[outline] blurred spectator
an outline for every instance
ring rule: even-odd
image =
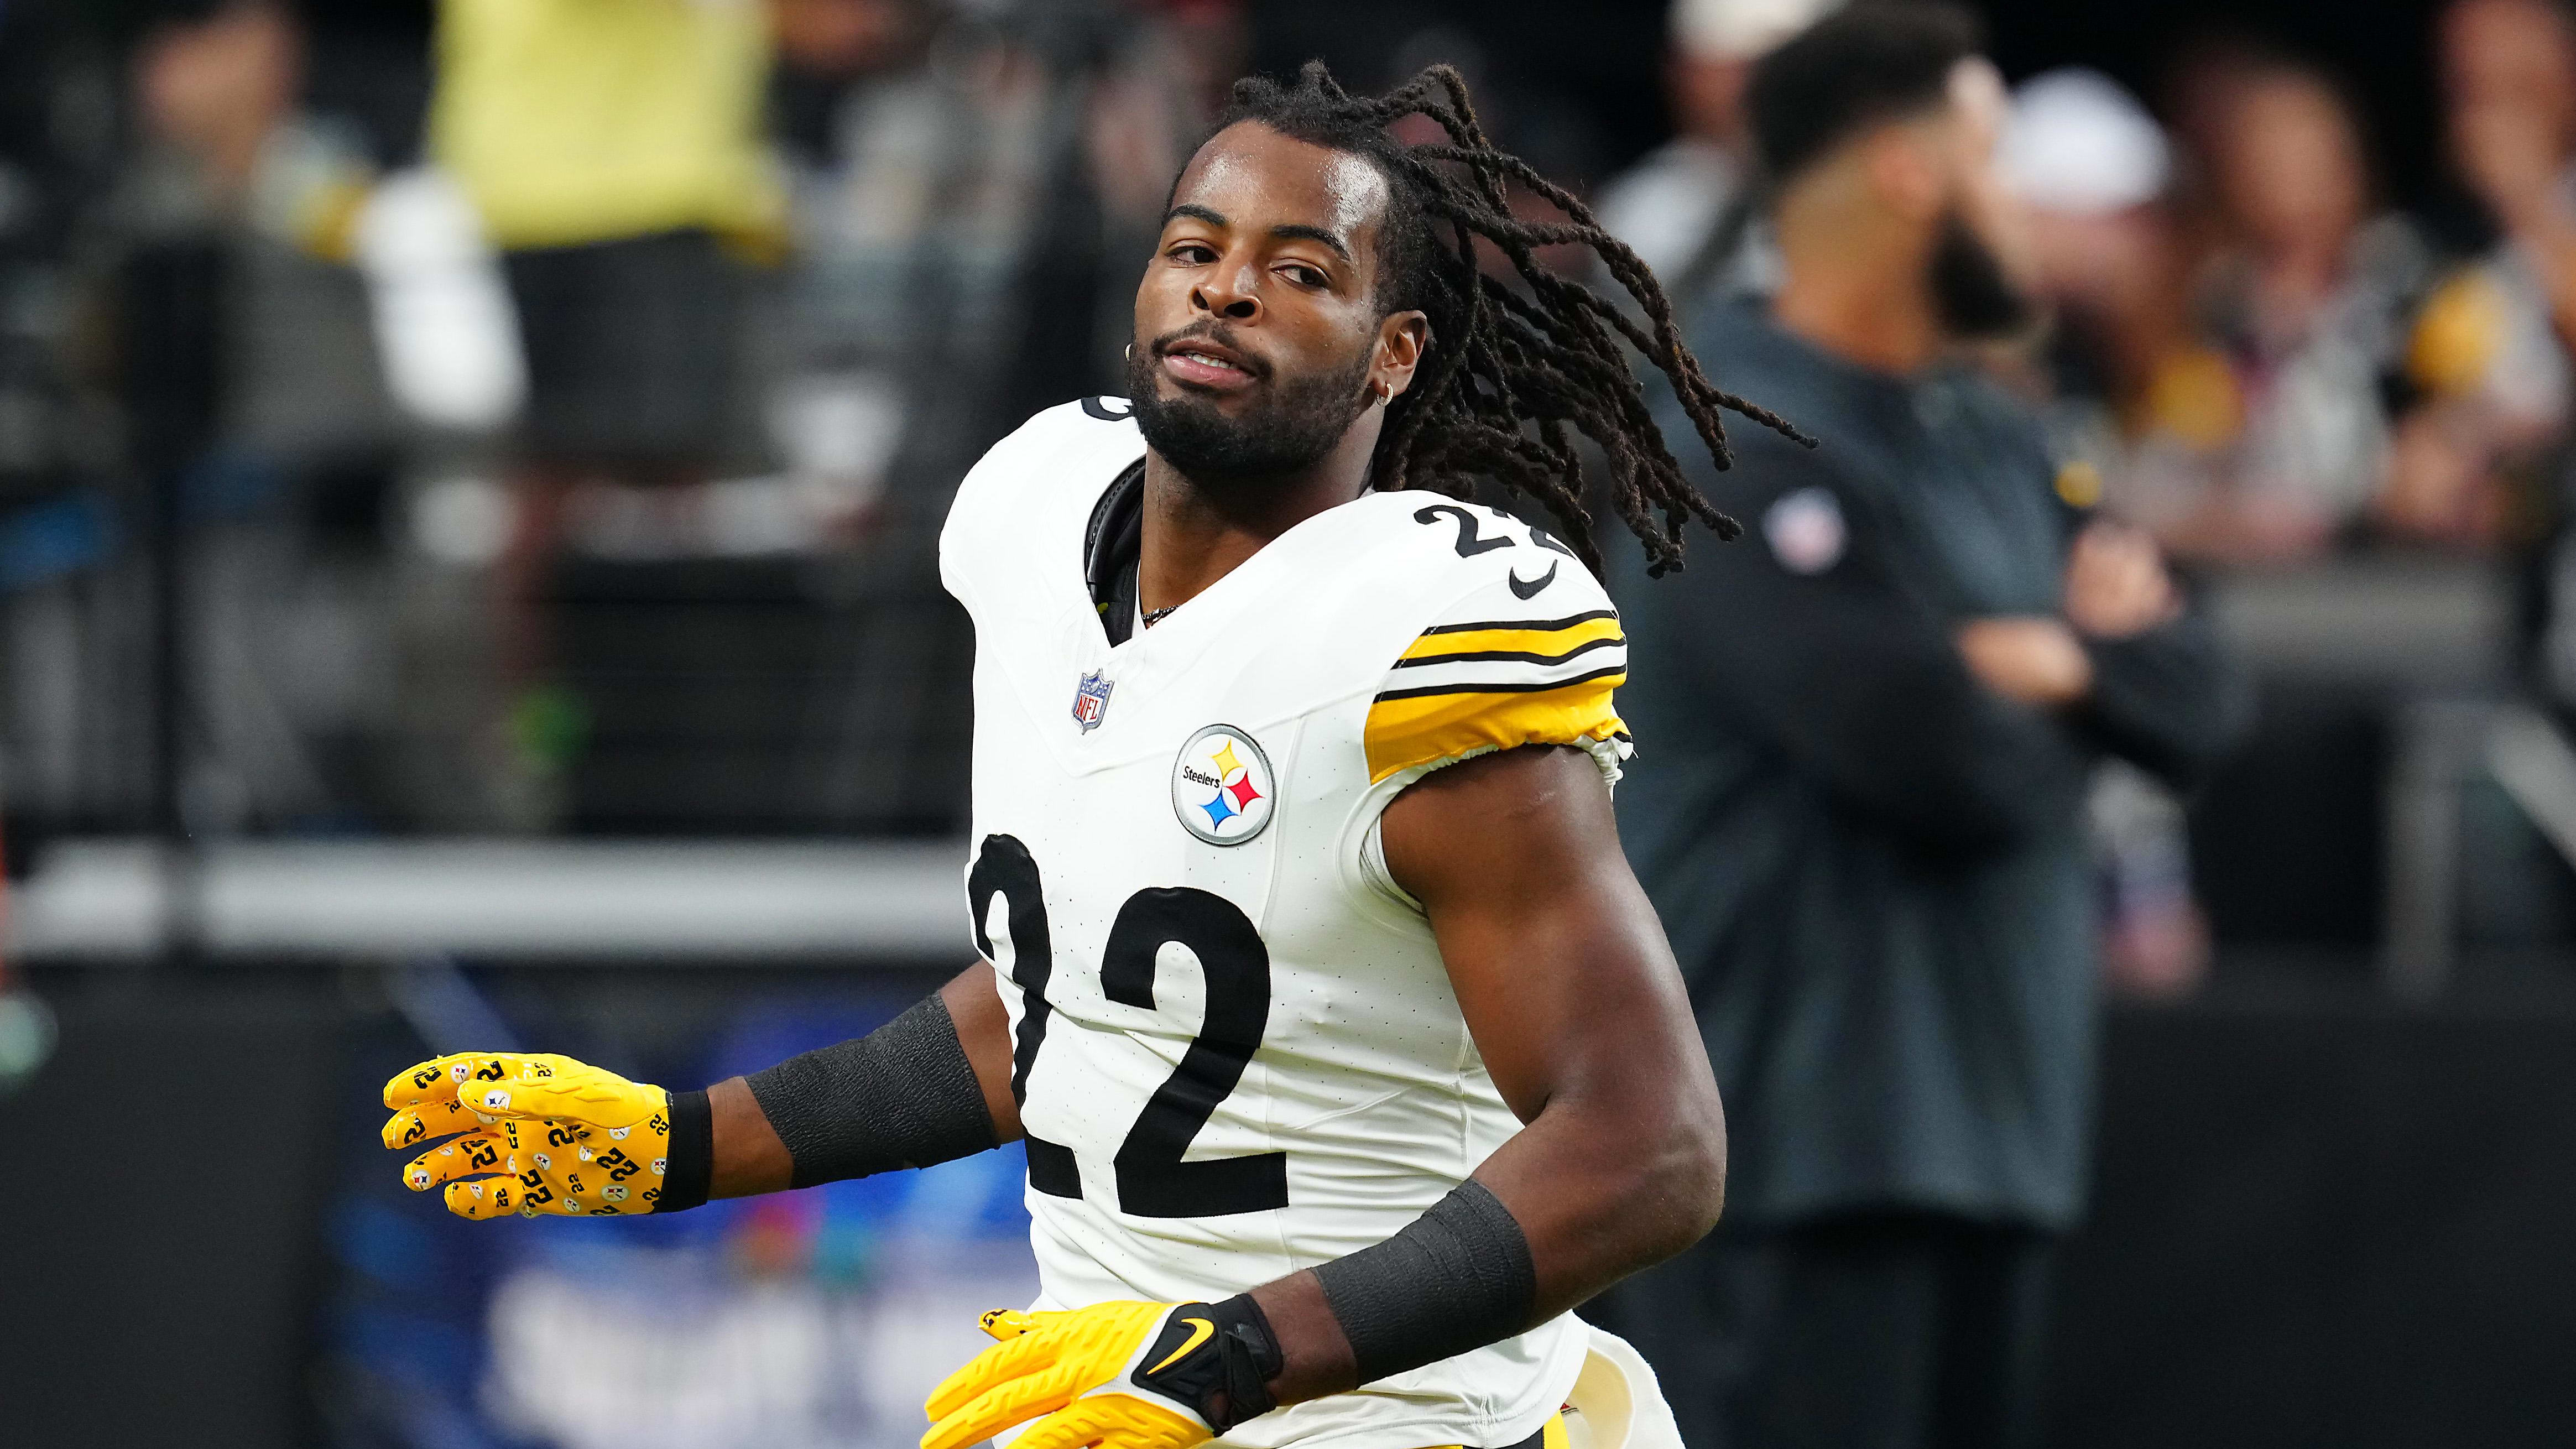
[[[2177,353],[2148,393],[2144,430],[2161,432],[2149,467],[2120,480],[2119,504],[2185,554],[2238,563],[2281,564],[2311,558],[2363,527],[2402,537],[2456,537],[2478,531],[2451,502],[2424,498],[2419,474],[2398,475],[2391,404],[2410,347],[2410,328],[2433,269],[2429,247],[2395,216],[2370,217],[2373,188],[2355,115],[2337,87],[2319,70],[2283,56],[2224,47],[2203,51],[2176,85],[2178,126],[2204,177],[2208,254],[2197,270],[2201,327],[2227,363],[2222,370],[2190,352]]]
[[[198,19],[167,22],[146,35],[133,62],[134,99],[147,145],[123,189],[119,218],[129,236],[220,235],[236,244],[238,303],[231,335],[230,424],[236,442],[272,455],[358,444],[386,425],[362,322],[353,327],[356,280],[344,267],[372,168],[357,137],[299,109],[305,37],[286,7],[270,0],[231,0]]]
[[[1841,0],[1674,0],[1663,80],[1676,136],[1605,186],[1596,210],[1606,228],[1631,246],[1676,296],[1685,298],[1713,282],[1732,281],[1758,289],[1768,281],[1767,242],[1746,246],[1757,219],[1752,201],[1752,156],[1742,97],[1753,66],[1762,55],[1837,5]]]
[[[300,80],[302,37],[291,18],[277,5],[245,3],[220,7],[204,18],[166,22],[145,36],[133,63],[137,106],[144,134],[162,147],[159,158],[179,169],[170,182],[189,186],[208,211],[230,210],[246,201],[256,167],[292,111]]]
[[[2417,404],[2400,424],[2386,512],[2414,534],[2480,542],[2540,515],[2538,466],[2566,420],[2571,372],[2565,340],[2576,317],[2576,31],[2561,8],[2542,0],[2463,0],[2444,11],[2437,24],[2450,146],[2457,171],[2503,233],[2497,244],[2439,282],[2419,311],[2404,357],[2405,380]]]
[[[360,807],[368,781],[332,746],[375,725],[391,699],[380,653],[371,647],[387,620],[359,573],[381,542],[369,524],[385,488],[395,428],[368,330],[364,288],[346,262],[373,167],[359,138],[302,108],[305,35],[290,9],[272,0],[187,6],[147,30],[132,54],[130,78],[142,145],[119,183],[105,219],[128,259],[166,278],[201,276],[176,292],[158,284],[124,316],[126,346],[178,354],[200,336],[211,350],[203,359],[123,357],[133,421],[131,449],[149,487],[175,489],[182,531],[186,688],[192,745],[180,787],[191,829],[220,832],[244,825],[345,820]],[[217,405],[206,436],[180,438],[163,431],[176,409],[133,389],[136,377],[205,368]],[[214,262],[202,275],[170,259],[199,248]]]
[[[2490,211],[2504,238],[2484,266],[2510,312],[2508,334],[2461,354],[2431,338],[2418,368],[2427,384],[2468,381],[2509,390],[2497,399],[2499,406],[2546,425],[2564,413],[2567,372],[2563,351],[2545,357],[2535,350],[2534,323],[2563,337],[2576,335],[2576,26],[2561,8],[2544,0],[2458,0],[2439,17],[2440,57],[2450,145],[2459,174]]]
[[[1740,430],[1732,470],[1694,465],[1710,498],[1754,527],[1741,545],[1695,551],[1690,570],[1623,594],[1635,669],[1621,702],[1647,750],[1619,798],[1624,839],[1671,936],[1728,1100],[1731,1160],[1726,1222],[1699,1248],[1614,1290],[1596,1309],[1654,1361],[1690,1443],[1738,1449],[2031,1444],[2051,1245],[2082,1211],[2093,1077],[2095,910],[2082,813],[2094,763],[2115,755],[2177,780],[2203,771],[2233,732],[2233,709],[2213,640],[2143,534],[2067,506],[2038,420],[1959,357],[1963,345],[2025,330],[2033,311],[2024,241],[1991,157],[2007,101],[1966,12],[1934,4],[1870,4],[1825,19],[1763,60],[1748,93],[1785,267],[1777,297],[1713,310],[1692,337],[1714,376],[1814,433],[1813,451],[1759,429]]]
[[[2428,304],[2409,363],[2436,400],[2402,444],[2434,476],[2541,471],[2542,444],[2558,436],[2568,405],[2570,339],[2576,339],[2576,27],[2558,6],[2539,0],[2460,0],[2441,13],[2437,30],[2454,165],[2502,233],[2497,246],[2447,281]],[[2554,511],[2555,534],[2539,550],[2538,680],[2563,707],[2576,699],[2576,528],[2571,528],[2562,474],[2529,489],[2540,498],[2523,512],[2541,519]]]
[[[2018,88],[1997,156],[2002,177],[2026,211],[2037,296],[2051,312],[2044,386],[2053,441],[2062,456],[2089,470],[2069,478],[2080,505],[2108,499],[2116,509],[2142,491],[2152,500],[2160,490],[2132,479],[2178,465],[2164,453],[2214,446],[2234,423],[2225,356],[2200,341],[2188,307],[2187,263],[2168,201],[2172,157],[2162,130],[2127,92],[2097,71],[2071,68],[2036,76]]]
[[[871,515],[908,426],[942,414],[930,391],[964,365],[988,387],[1004,345],[993,322],[1024,232],[1041,79],[1019,54],[942,31],[939,6],[902,0],[775,0],[777,91],[796,260],[787,282],[781,386],[769,401],[770,425],[792,474],[845,529]],[[949,48],[945,66],[930,63],[938,45]]]
[[[1228,0],[1198,0],[1120,10],[1073,3],[1022,13],[952,6],[941,0],[775,0],[780,127],[792,192],[795,262],[785,323],[787,383],[770,407],[773,430],[792,469],[873,514],[877,490],[897,474],[923,498],[885,501],[908,520],[934,529],[958,474],[1025,411],[1102,387],[1115,375],[1135,256],[1151,248],[1172,174],[1240,71],[1246,39],[1242,8]]]
[[[702,481],[714,465],[742,446],[751,395],[742,316],[750,283],[744,261],[775,255],[784,239],[785,194],[761,140],[761,108],[769,65],[769,20],[758,0],[665,0],[601,5],[584,0],[440,0],[429,139],[434,158],[460,181],[502,257],[519,319],[528,379],[514,533],[497,572],[504,620],[503,674],[518,690],[511,731],[532,788],[531,819],[552,813],[543,796],[580,734],[580,704],[546,678],[552,666],[536,603],[575,488],[585,483],[665,487]]]

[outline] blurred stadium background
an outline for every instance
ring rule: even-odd
[[[1355,89],[1454,60],[1507,146],[1596,198],[1674,137],[1662,0],[1135,0],[586,0],[732,14],[775,53],[747,64],[751,200],[694,277],[719,288],[724,407],[689,468],[531,472],[513,299],[456,182],[423,168],[442,17],[492,10],[471,0],[0,0],[0,809],[9,884],[0,1050],[0,1444],[900,1446],[922,1390],[971,1346],[973,1312],[1029,1292],[1015,1159],[995,1158],[634,1225],[463,1225],[403,1192],[373,1138],[381,1079],[431,1051],[524,1043],[691,1085],[871,1027],[960,964],[967,638],[928,552],[950,487],[979,450],[1040,405],[1114,388],[1127,297],[1171,172],[1232,75],[1324,56]],[[2066,324],[2048,358],[2014,360],[2118,507],[2153,522],[2190,567],[2261,684],[2262,725],[2234,767],[2188,807],[2112,779],[2099,799],[2109,999],[2096,1211],[2068,1254],[2051,1382],[2052,1442],[2073,1446],[2559,1444],[2576,1412],[2564,1351],[2576,1341],[2576,665],[2567,364],[2510,246],[2516,198],[2470,116],[2480,63],[2547,52],[2455,34],[2432,5],[2393,0],[1990,1],[1994,55],[2015,81],[2088,66],[2147,105],[2087,80],[2029,93],[2029,199],[2058,218]],[[2559,147],[2524,170],[2563,193],[2576,134],[2576,58],[2550,51],[2484,101]]]

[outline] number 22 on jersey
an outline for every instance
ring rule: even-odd
[[[1181,944],[1197,958],[1205,978],[1205,1016],[1175,1069],[1147,1101],[1114,1157],[1118,1211],[1142,1217],[1195,1218],[1273,1210],[1288,1206],[1284,1152],[1184,1162],[1189,1145],[1240,1081],[1267,1028],[1272,991],[1269,952],[1249,917],[1224,897],[1186,886],[1137,890],[1117,912],[1100,956],[1102,994],[1112,1002],[1153,1011],[1156,960],[1165,944]],[[1025,1105],[1028,1079],[1054,1014],[1047,995],[1053,972],[1053,954],[1038,865],[1019,838],[998,833],[983,840],[967,881],[976,943],[988,961],[996,959],[986,923],[994,896],[1003,898],[1012,953],[1011,978],[1022,994],[1023,1009],[1014,1044],[1011,1084],[1014,1100]],[[1053,1196],[1079,1198],[1083,1191],[1072,1151],[1031,1134],[1025,1138],[1031,1186]]]

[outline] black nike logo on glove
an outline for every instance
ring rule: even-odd
[[[1144,1371],[1146,1375],[1158,1373],[1189,1354],[1214,1334],[1214,1323],[1208,1318],[1192,1316],[1178,1320],[1190,1327],[1189,1337],[1177,1348],[1159,1362]]]
[[[1511,590],[1519,599],[1528,600],[1549,586],[1557,575],[1559,563],[1552,561],[1546,573],[1534,581],[1525,582],[1514,573],[1507,575]]]

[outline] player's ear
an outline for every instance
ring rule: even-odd
[[[1861,171],[1880,203],[1910,220],[1928,222],[1937,216],[1948,201],[1950,192],[1945,143],[1950,139],[1941,126],[1945,116],[1937,119],[1886,123],[1860,142]]]
[[[1427,314],[1417,309],[1392,313],[1381,320],[1369,378],[1370,389],[1392,399],[1408,389],[1430,343],[1430,326]]]

